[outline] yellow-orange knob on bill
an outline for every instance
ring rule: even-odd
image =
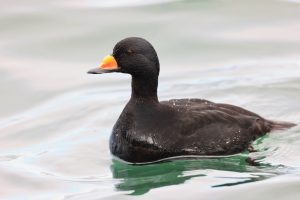
[[[114,57],[110,55],[109,55],[105,57],[104,58],[101,64],[100,64],[99,68],[104,69],[117,69],[118,67],[118,65]]]

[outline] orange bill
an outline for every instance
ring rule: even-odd
[[[120,69],[119,68],[117,62],[113,56],[111,55],[105,56],[102,62],[99,67],[91,69],[86,73],[93,74],[99,74],[115,72],[119,72]]]
[[[99,68],[104,69],[117,69],[118,67],[117,63],[114,57],[110,55],[109,55],[105,57],[104,58],[102,62],[99,67]]]

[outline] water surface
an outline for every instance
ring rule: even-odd
[[[34,0],[22,1],[1,1],[0,24],[0,93],[0,199],[11,199],[93,199],[233,199],[240,196],[244,199],[300,199],[300,126],[289,130],[273,133],[256,141],[254,146],[258,151],[254,153],[245,152],[228,158],[178,160],[157,164],[138,166],[128,165],[112,159],[108,149],[108,140],[112,127],[130,96],[130,77],[122,74],[109,74],[101,76],[86,75],[86,71],[98,65],[103,57],[111,52],[115,43],[128,36],[139,36],[148,39],[155,47],[160,57],[161,71],[159,86],[159,98],[163,100],[174,98],[201,98],[238,105],[258,113],[267,118],[300,123],[300,6],[299,1],[268,0],[236,1],[232,0],[216,1],[171,0],[131,1],[79,1],[58,0],[42,2]],[[250,165],[244,160],[250,157],[255,159],[259,166]]]

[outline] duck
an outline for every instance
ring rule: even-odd
[[[113,127],[109,142],[110,151],[114,157],[123,161],[134,164],[145,163],[151,163],[166,160],[179,158],[228,156],[233,155],[249,150],[253,150],[252,142],[258,138],[272,131],[290,128],[296,125],[295,123],[268,120],[253,112],[237,106],[223,103],[216,103],[208,100],[195,98],[173,99],[165,101],[159,101],[157,94],[159,71],[160,73],[160,63],[156,52],[153,46],[145,39],[138,37],[129,37],[118,42],[113,49],[113,53],[105,57],[99,67],[89,70],[88,74],[123,73],[128,74],[132,76],[131,87],[131,97]]]

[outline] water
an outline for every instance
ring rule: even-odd
[[[23,1],[1,1],[0,24],[0,93],[0,199],[133,199],[233,199],[240,195],[244,199],[298,199],[300,195],[300,126],[289,130],[270,134],[256,141],[254,147],[259,151],[251,154],[246,152],[227,158],[202,159],[196,160],[191,159],[139,166],[128,165],[112,159],[108,149],[108,140],[112,127],[130,96],[130,77],[123,74],[87,75],[86,71],[98,65],[102,58],[111,52],[115,43],[128,36],[138,36],[146,38],[155,46],[160,58],[161,72],[159,87],[159,98],[163,100],[174,98],[195,97],[242,106],[271,119],[283,120],[299,123],[300,115],[300,6],[299,1],[269,0],[235,1],[231,0],[217,1],[167,1],[163,0],[141,1],[78,1],[58,0],[42,2],[34,0]],[[260,165],[252,166],[244,162],[247,157],[253,157]]]

